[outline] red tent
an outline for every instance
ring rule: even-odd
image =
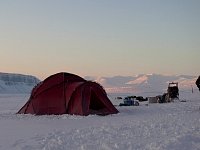
[[[118,113],[118,111],[113,105],[108,98],[106,93],[102,86],[95,82],[90,81],[86,81],[86,80],[76,75],[68,73],[62,73],[58,73],[51,76],[46,79],[33,88],[31,95],[27,103],[20,109],[18,113],[41,115],[47,115],[53,114],[57,115],[64,114],[87,115],[92,114],[105,115]]]

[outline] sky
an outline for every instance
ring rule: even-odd
[[[113,76],[120,75],[125,76],[146,73],[171,74],[178,75],[182,74],[191,75],[200,75],[200,69],[200,1],[198,0],[99,0],[35,0],[0,0],[0,72],[8,72],[35,75],[42,80],[52,74],[59,72],[68,72],[84,76]]]

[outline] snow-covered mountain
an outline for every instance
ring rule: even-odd
[[[150,74],[138,74],[140,75],[130,76],[125,76],[103,77],[93,77],[89,76],[83,77],[86,79],[95,81],[101,84],[105,89],[108,93],[128,93],[146,95],[151,95],[160,94],[165,93],[169,82],[178,82],[179,84],[179,89],[182,91],[192,91],[192,87],[195,91],[197,89],[195,83],[197,76],[181,75],[172,75]],[[30,93],[32,89],[40,80],[37,78],[33,76],[29,75],[15,74],[7,73],[0,73],[0,94],[22,93]]]
[[[22,93],[30,93],[32,89],[40,80],[37,78],[33,76],[29,75],[16,74],[8,73],[0,73],[0,94],[5,94]]]
[[[196,87],[195,82],[197,78],[197,76],[182,75],[171,75],[151,74],[138,74],[140,75],[130,76],[125,76],[105,77],[84,77],[87,79],[94,80],[102,85],[108,93],[124,93],[143,94],[147,95],[156,94],[161,94],[165,92],[168,86],[169,82],[178,82],[179,84],[179,89],[183,91],[192,91],[192,89],[196,90]]]

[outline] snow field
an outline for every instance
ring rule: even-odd
[[[186,98],[188,102],[178,102],[163,104],[151,104],[141,103],[141,105],[137,107],[116,107],[121,112],[115,115],[103,116],[90,115],[85,117],[81,116],[59,115],[46,116],[20,115],[15,114],[25,103],[29,95],[0,95],[0,150],[61,150],[69,150],[73,149],[80,150],[121,150],[125,149],[130,150],[180,150],[180,149],[185,150],[191,149],[196,150],[200,150],[200,93],[197,92],[193,94],[185,93],[182,97]]]

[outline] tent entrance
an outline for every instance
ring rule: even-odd
[[[90,101],[89,110],[91,114],[99,114],[100,112],[100,114],[107,108],[105,106],[101,101],[94,91],[91,91],[91,96]]]

